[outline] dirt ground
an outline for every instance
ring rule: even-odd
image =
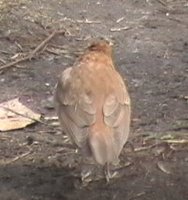
[[[0,103],[17,97],[26,105],[43,115],[43,123],[37,123],[20,130],[5,132],[0,132],[0,200],[75,200],[79,199],[106,200],[184,200],[188,199],[188,84],[188,0],[101,0],[97,1],[85,0],[0,0]],[[121,156],[122,167],[119,171],[121,177],[113,180],[107,184],[102,180],[92,182],[86,187],[80,187],[79,182],[79,156],[69,142],[67,142],[67,137],[60,132],[59,127],[50,125],[53,122],[47,119],[56,115],[54,109],[50,109],[47,101],[53,94],[58,75],[63,69],[72,64],[74,60],[92,40],[103,36],[114,42],[114,58],[119,70],[124,78],[126,77],[132,102],[132,117],[131,134],[129,140],[133,147],[128,143],[123,150]],[[4,64],[16,60],[32,51],[38,45],[55,29],[66,30],[65,34],[57,35],[32,59],[7,68],[2,68]]]

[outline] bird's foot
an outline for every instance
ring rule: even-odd
[[[108,163],[104,166],[104,172],[105,178],[107,183],[109,183],[110,179],[112,179],[118,177],[118,173],[119,175],[118,171],[114,171],[110,170],[110,167]]]
[[[123,165],[112,165],[106,164],[104,167],[104,173],[107,184],[110,180],[110,179],[119,178],[123,176],[123,173],[126,167],[130,166],[133,163],[128,162]]]

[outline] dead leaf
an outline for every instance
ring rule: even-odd
[[[41,116],[40,114],[34,112],[25,106],[20,102],[18,98],[11,100],[0,104],[0,131],[6,131],[20,129],[25,127],[30,124],[32,124],[39,120]]]

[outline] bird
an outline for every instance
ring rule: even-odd
[[[109,165],[111,165],[119,163],[119,157],[124,145],[128,139],[130,130],[131,108],[131,102],[127,87],[122,77],[115,67],[112,56],[112,46],[105,40],[99,40],[91,43],[80,57],[76,60],[72,66],[65,69],[60,76],[55,91],[56,108],[61,127],[63,132],[68,135],[73,144],[80,150],[83,158],[91,158],[95,164],[104,167],[105,178],[108,182],[111,177]]]

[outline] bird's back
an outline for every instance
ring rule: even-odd
[[[122,148],[126,141],[129,133],[130,119],[130,99],[123,80],[117,71],[115,70],[111,56],[110,51],[103,51],[95,48],[91,50],[89,49],[75,64],[72,68],[69,68],[64,71],[59,81],[56,91],[56,97],[58,104],[58,115],[64,131],[69,135],[74,143],[82,149],[87,148],[89,152],[99,164],[112,163],[117,161]]]

